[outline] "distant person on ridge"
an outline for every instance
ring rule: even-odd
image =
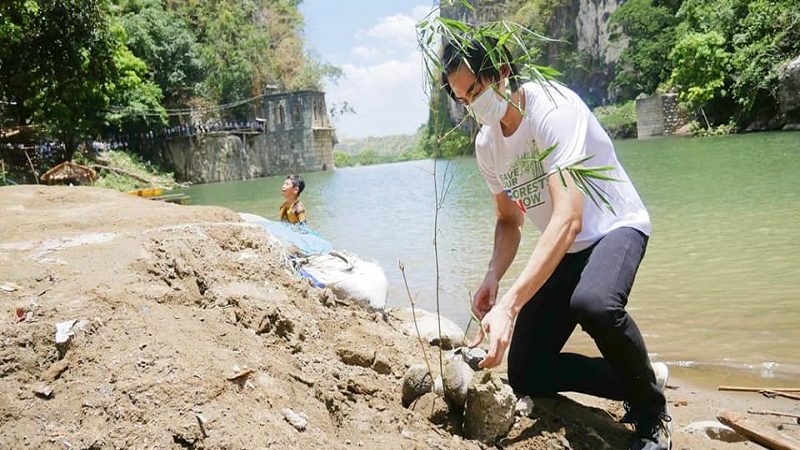
[[[293,224],[306,224],[306,210],[299,198],[305,187],[305,183],[299,175],[288,175],[281,188],[281,193],[285,200],[281,206],[279,212],[280,220],[286,222]]]
[[[482,326],[471,346],[479,345],[487,332],[490,350],[479,366],[488,368],[500,365],[508,348],[508,380],[517,395],[545,395],[565,391],[573,391],[626,402],[627,419],[635,424],[636,431],[631,450],[669,450],[671,446],[664,388],[667,372],[665,364],[651,365],[642,334],[625,307],[651,231],[649,214],[617,157],[611,139],[579,96],[561,84],[520,83],[516,66],[495,64],[487,45],[495,49],[498,44],[485,37],[483,42],[475,40],[466,45],[446,44],[441,55],[443,87],[451,97],[465,105],[482,126],[475,140],[476,163],[494,198],[496,220],[493,251],[483,282],[474,295],[472,307]],[[612,166],[606,174],[617,181],[595,180],[614,212],[587,197],[566,170],[560,171],[589,157],[588,166]],[[541,235],[521,274],[504,294],[498,298],[499,282],[517,255],[525,215],[540,229]],[[578,324],[592,337],[603,357],[593,358],[561,350]]]

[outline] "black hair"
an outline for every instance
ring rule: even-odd
[[[489,56],[491,52],[501,52],[510,70],[509,81],[512,92],[519,88],[518,71],[510,52],[506,46],[498,44],[498,40],[492,37],[484,37],[480,39],[470,39],[462,45],[454,44],[451,40],[445,43],[442,53],[441,62],[444,69],[441,75],[442,81],[442,86],[451,98],[458,101],[448,82],[448,75],[453,73],[466,62],[478,79],[496,81],[500,79],[500,67],[496,67]]]
[[[299,188],[298,195],[302,193],[305,187],[305,183],[302,178],[298,175],[294,174],[290,174],[292,175],[288,175],[286,179],[291,181],[293,187]]]

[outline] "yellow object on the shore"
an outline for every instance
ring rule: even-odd
[[[127,192],[130,194],[142,197],[153,197],[160,196],[164,193],[162,188],[147,188],[145,189],[141,189],[129,191]]]

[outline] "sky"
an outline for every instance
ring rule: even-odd
[[[355,114],[346,114],[336,118],[334,123],[339,139],[398,134],[413,134],[427,119],[428,111],[427,100],[423,87],[423,68],[420,54],[416,45],[415,24],[432,10],[431,3],[424,0],[303,0],[299,7],[305,18],[304,31],[307,51],[318,60],[330,63],[341,68],[344,74],[334,83],[327,81],[325,85],[327,107],[341,104],[345,101],[355,109]]]

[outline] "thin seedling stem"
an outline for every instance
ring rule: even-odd
[[[418,325],[416,316],[415,303],[411,294],[407,281],[406,277],[403,263],[399,260],[398,261],[399,268],[401,272],[404,284],[411,306],[412,312],[412,316],[415,328],[417,335],[421,348],[425,362],[432,379],[433,379],[433,374],[430,363],[427,353],[425,343],[421,335]]]

